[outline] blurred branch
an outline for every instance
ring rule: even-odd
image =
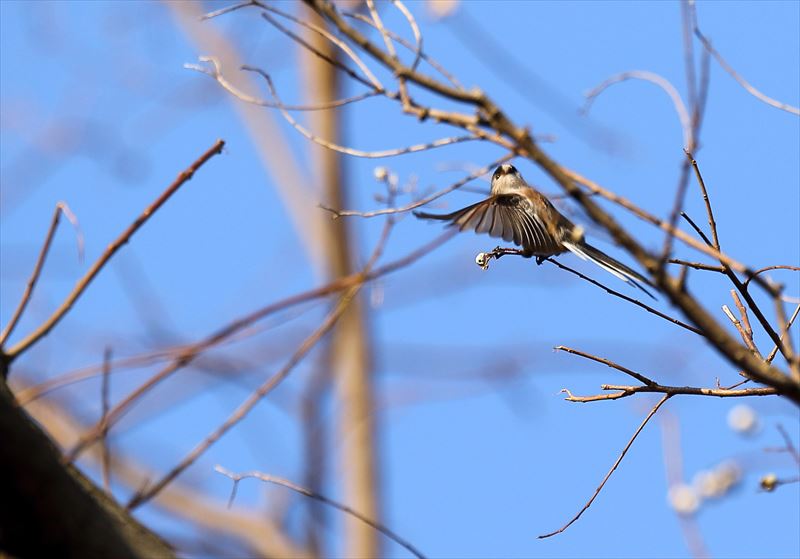
[[[50,247],[62,213],[66,216],[76,230],[77,238],[79,259],[82,261],[84,241],[77,219],[64,201],[57,203],[52,219],[32,272],[19,303],[12,316],[0,335],[0,351],[18,323],[31,297],[42,270],[45,261],[49,252]]]
[[[323,367],[329,371],[336,389],[337,430],[343,442],[339,456],[342,474],[341,478],[344,498],[369,518],[378,520],[381,514],[378,422],[375,403],[376,391],[370,352],[371,336],[368,328],[367,307],[361,297],[355,297],[333,328],[326,348]],[[324,103],[339,96],[341,87],[337,70],[341,49],[336,49],[326,36],[308,29],[304,39],[314,50],[314,55],[305,49],[299,49],[300,64],[305,82],[306,98],[313,103]],[[310,142],[308,149],[315,182],[319,185],[322,203],[341,207],[347,204],[351,194],[341,154]],[[332,280],[352,274],[359,244],[348,222],[325,219],[323,244],[327,277]],[[344,554],[353,557],[377,557],[381,555],[380,541],[375,531],[347,517],[344,529]],[[311,125],[325,137],[339,144],[343,135],[342,111],[324,111],[308,115]],[[320,25],[313,25],[321,30],[325,23],[315,14],[304,6],[298,7]],[[384,225],[384,236],[392,229],[395,220],[389,219]],[[274,97],[278,100],[269,76],[263,74]],[[378,254],[382,249],[382,239],[378,244]]]
[[[111,494],[111,471],[110,467],[111,461],[110,443],[108,440],[108,430],[106,420],[109,408],[110,377],[111,369],[111,348],[107,347],[104,352],[103,361],[103,372],[101,386],[101,415],[100,422],[104,427],[101,431],[100,439],[101,451],[102,473],[104,488],[107,493]]]
[[[762,93],[748,82],[737,72],[733,69],[700,30],[696,20],[696,14],[693,13],[694,17],[694,34],[699,39],[706,51],[712,55],[726,72],[730,75],[750,94],[766,104],[792,114],[800,116],[800,109],[785,103],[776,100]],[[693,0],[691,0],[690,5],[694,5]]]
[[[256,322],[270,315],[295,305],[328,296],[376,279],[410,265],[434,250],[453,236],[455,231],[448,231],[441,236],[398,259],[369,271],[365,274],[359,272],[333,281],[320,287],[280,300],[250,313],[233,321],[219,329],[211,335],[193,344],[188,345],[177,354],[173,361],[131,393],[110,410],[106,418],[107,425],[113,426],[141,397],[175,372],[187,366],[202,353],[217,345]],[[101,432],[102,425],[98,422],[89,429],[66,455],[66,461],[72,461],[89,445],[97,440]],[[36,395],[28,396],[28,401]]]
[[[407,541],[382,524],[377,522],[347,506],[318,493],[309,490],[282,478],[259,472],[249,472],[238,474],[229,471],[218,464],[214,470],[234,481],[229,504],[234,500],[238,484],[242,479],[253,478],[285,487],[293,491],[331,506],[359,520],[385,535],[420,559],[425,559],[423,554]]]
[[[272,178],[272,183],[277,190],[305,251],[317,273],[321,270],[324,256],[321,251],[322,227],[320,218],[314,210],[314,200],[316,195],[310,187],[311,181],[305,167],[293,153],[277,119],[268,111],[249,103],[236,101],[232,103],[241,123],[249,134],[266,174]],[[235,45],[216,27],[202,20],[204,3],[198,2],[170,2],[165,4],[172,12],[180,29],[200,53],[213,53],[223,68],[238,68],[244,60]],[[231,84],[239,89],[256,90],[256,80],[249,77],[247,73],[239,72],[230,77]],[[250,2],[232,6],[231,10],[250,5]]]
[[[52,328],[63,318],[97,275],[122,246],[126,244],[130,239],[160,208],[181,186],[192,178],[195,172],[214,156],[221,152],[225,144],[224,140],[217,140],[213,145],[185,170],[181,172],[173,183],[152,203],[141,213],[137,219],[110,244],[99,258],[78,282],[64,301],[43,324],[7,351],[8,360],[12,360],[49,333]]]
[[[695,144],[690,115],[680,95],[673,85],[665,78],[653,72],[634,70],[617,74],[607,79],[585,94],[585,101],[582,111],[588,113],[594,100],[612,85],[630,80],[641,80],[655,84],[665,92],[671,100],[678,116],[683,133],[683,146],[690,146]]]
[[[128,509],[133,509],[150,500],[173,480],[190,466],[209,448],[231,429],[244,419],[261,400],[285,379],[294,368],[327,333],[331,331],[364,284],[369,273],[382,252],[393,222],[387,221],[384,231],[366,265],[357,275],[358,279],[341,297],[333,309],[314,332],[306,338],[282,368],[263,383],[217,428],[200,443],[182,460],[158,481],[143,488],[133,496],[128,504]]]

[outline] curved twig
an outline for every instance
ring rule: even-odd
[[[691,121],[688,111],[680,95],[674,86],[665,78],[656,73],[647,71],[633,70],[614,75],[603,82],[585,94],[586,100],[583,108],[583,112],[588,112],[595,98],[612,85],[632,79],[646,81],[654,84],[661,88],[671,99],[680,121],[683,132],[683,139],[684,145],[688,150],[694,143]]]
[[[255,105],[272,108],[280,108],[277,103],[249,95],[238,89],[223,76],[220,62],[216,57],[208,56],[201,56],[199,61],[213,64],[213,71],[198,64],[184,64],[184,68],[206,74],[215,80],[224,89],[239,100]],[[358,95],[314,105],[281,105],[286,111],[313,111],[333,109],[383,94],[381,91],[371,90]]]
[[[695,23],[694,32],[696,37],[700,40],[707,52],[711,54],[725,71],[730,75],[750,94],[766,104],[789,113],[800,116],[800,108],[781,102],[762,93],[748,82],[728,64],[718,51],[712,46],[710,41],[705,37]]]
[[[356,157],[369,158],[382,158],[417,152],[453,144],[482,139],[474,134],[439,139],[432,142],[405,147],[378,151],[366,151],[353,149],[320,138],[316,136],[303,126],[284,108],[270,77],[266,72],[258,68],[242,65],[242,69],[255,72],[261,75],[265,80],[271,95],[275,98],[278,109],[291,126],[307,139],[328,149]]]
[[[333,507],[360,520],[371,527],[380,532],[407,550],[419,559],[425,559],[425,556],[410,543],[382,524],[356,511],[348,506],[279,477],[255,471],[238,474],[231,472],[218,464],[214,470],[234,481],[229,502],[229,508],[235,497],[238,484],[242,479],[253,478],[269,483],[276,484]]]
[[[579,519],[582,515],[592,504],[601,491],[608,480],[619,465],[637,437],[649,421],[659,409],[672,395],[666,394],[649,412],[621,452],[619,456],[599,485],[592,496],[578,513],[568,522],[558,530],[538,536],[539,539],[548,538],[563,532]]]

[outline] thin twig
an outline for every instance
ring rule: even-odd
[[[230,5],[220,9],[207,13],[201,17],[201,21],[205,21],[237,10],[248,7],[253,6],[257,6],[258,3],[252,0],[248,0],[241,3]]]
[[[31,297],[36,284],[39,278],[45,261],[49,252],[50,247],[62,213],[67,217],[76,230],[77,238],[79,259],[83,260],[83,236],[80,229],[78,220],[65,202],[59,201],[56,205],[50,225],[31,274],[19,303],[12,316],[0,335],[0,348],[2,348],[19,321]]]
[[[472,134],[454,137],[441,138],[432,142],[412,145],[407,147],[376,151],[364,151],[346,147],[318,137],[303,126],[285,109],[269,75],[261,69],[249,66],[242,66],[242,69],[255,72],[262,76],[267,84],[271,96],[275,98],[277,107],[286,121],[302,135],[307,139],[328,149],[356,157],[369,158],[383,158],[418,152],[453,144],[481,139],[478,135]]]
[[[607,359],[564,346],[556,346],[554,349],[558,351],[562,351],[583,357],[590,360],[600,363],[612,368],[620,371],[632,377],[646,385],[657,385],[657,383],[651,379],[641,374],[616,363]]]
[[[738,319],[727,305],[722,305],[722,310],[737,330],[750,351],[761,357],[759,352],[752,342],[752,332],[749,337],[741,321]]]
[[[328,332],[333,328],[365,283],[368,275],[383,251],[394,223],[392,219],[387,219],[381,235],[369,259],[360,273],[356,274],[359,279],[340,298],[338,302],[316,330],[306,338],[281,369],[266,380],[239,405],[220,426],[215,429],[174,467],[158,481],[143,488],[132,497],[126,508],[132,509],[150,500],[173,480],[190,466],[209,448],[231,429],[242,421],[263,398],[279,385]]]
[[[599,287],[608,293],[632,303],[655,315],[683,328],[701,336],[705,336],[703,331],[678,319],[661,312],[634,298],[623,294],[606,286],[600,282],[589,277],[569,267],[564,265],[552,258],[547,258],[547,261]]]
[[[768,321],[748,290],[747,290],[731,268],[727,267],[727,263],[720,260],[725,268],[725,273],[737,289],[745,299],[749,307],[755,315],[762,327],[772,340],[786,359],[793,372],[798,370],[798,365],[793,358],[793,353],[789,344],[784,342]],[[682,211],[681,215],[695,230],[702,239],[706,242],[708,246],[713,248],[712,242],[692,219],[689,215]],[[780,293],[771,286],[769,286],[769,292],[776,301],[780,301],[779,297]],[[711,231],[717,231],[714,226]],[[698,174],[700,170],[695,167]]]
[[[746,307],[742,303],[735,289],[731,289],[730,292],[736,306],[740,314],[743,328],[743,339],[746,345],[757,355],[763,358],[754,342],[752,329]]]
[[[566,401],[581,403],[620,399],[640,393],[661,393],[669,396],[686,395],[727,398],[781,395],[777,389],[770,387],[760,387],[745,389],[711,388],[687,386],[675,386],[655,384],[651,385],[632,385],[600,384],[601,390],[613,392],[587,396],[575,396],[567,389],[562,389],[562,392],[567,394]]]
[[[120,248],[126,244],[130,239],[163,205],[181,186],[192,178],[195,172],[214,156],[222,152],[225,143],[221,138],[186,169],[180,173],[173,183],[135,219],[133,223],[114,240],[80,280],[62,303],[43,324],[8,351],[7,355],[12,359],[30,347],[47,334],[67,313],[93,280]]]
[[[710,244],[718,251],[720,250],[720,246],[716,223],[705,183],[696,160],[690,150],[684,150],[687,159],[694,170],[706,209],[707,217],[712,236],[713,242]]]
[[[212,64],[213,70],[197,64],[183,64],[185,69],[193,70],[207,75],[214,79],[223,89],[238,99],[247,103],[263,107],[278,108],[280,104],[246,94],[224,78],[219,60],[215,57],[209,56],[203,56],[198,59],[203,62]],[[282,105],[283,108],[289,111],[312,111],[327,110],[340,107],[361,101],[365,99],[384,94],[377,90],[370,90],[358,95],[313,105]]]
[[[788,433],[785,429],[780,423],[775,426],[783,438],[785,443],[785,448],[788,453],[793,457],[796,462],[800,465],[800,453],[794,445],[792,440]]]
[[[717,61],[724,70],[730,75],[749,93],[766,104],[792,114],[800,116],[800,109],[791,105],[776,100],[762,93],[748,82],[728,64],[718,51],[712,46],[710,41],[705,37],[695,22],[694,32],[705,48]]]
[[[335,218],[350,216],[355,216],[367,218],[390,214],[402,213],[410,211],[429,203],[459,188],[477,178],[488,173],[497,166],[513,158],[514,154],[507,154],[495,161],[473,172],[449,186],[414,202],[401,207],[385,208],[378,210],[364,212],[352,210],[340,210],[321,205],[321,208],[332,213]]]
[[[585,94],[585,101],[582,111],[588,112],[594,100],[610,86],[628,80],[642,80],[655,84],[665,92],[671,100],[678,116],[683,133],[683,146],[689,146],[694,145],[692,133],[691,119],[684,103],[675,87],[665,78],[653,72],[636,70],[619,73],[609,78]]]
[[[216,346],[259,320],[295,305],[325,297],[351,288],[363,282],[368,282],[408,266],[433,251],[456,234],[455,230],[449,230],[443,234],[399,259],[372,270],[364,276],[359,272],[335,280],[323,286],[291,296],[256,310],[227,324],[209,336],[180,350],[173,361],[141,385],[109,411],[107,422],[111,426],[118,422],[141,397],[174,373],[192,363],[200,354]],[[89,429],[73,446],[71,450],[65,453],[65,460],[70,462],[76,459],[78,455],[99,437],[101,424],[97,423]]]
[[[383,85],[356,53],[351,49],[349,45],[323,28],[293,16],[272,6],[258,2],[257,5],[266,11],[261,13],[262,17],[279,30],[319,57],[325,60],[332,65],[341,69],[358,81],[372,87],[376,90],[382,92],[386,91]],[[367,77],[366,81],[334,58],[328,56],[311,46],[303,39],[283,26],[266,12],[272,12],[285,18],[320,35],[338,47],[352,60]]]
[[[414,36],[416,45],[414,49],[415,57],[410,67],[411,71],[416,71],[422,57],[423,39],[417,23],[414,17],[404,4],[399,0],[391,0],[392,2],[404,16],[408,22]]]
[[[720,273],[724,273],[724,267],[717,265],[713,265],[697,262],[692,262],[684,260],[678,259],[668,259],[668,262],[692,268],[699,270],[711,271]]]
[[[800,267],[787,265],[773,265],[764,267],[755,271],[745,280],[744,284],[745,288],[747,288],[751,280],[757,276],[767,271],[780,269],[794,271],[800,271]]]
[[[571,179],[586,187],[592,192],[622,207],[641,219],[673,235],[687,245],[705,254],[742,273],[752,275],[752,271],[746,266],[726,254],[716,250],[708,244],[700,242],[682,230],[671,226],[666,221],[650,213],[636,205],[624,197],[612,192],[589,179],[572,170],[560,167],[564,174]]]
[[[285,487],[300,494],[328,505],[356,518],[383,534],[407,550],[419,559],[425,559],[425,556],[410,543],[382,524],[356,511],[348,506],[282,478],[255,471],[238,474],[231,472],[218,464],[214,470],[234,481],[229,502],[229,508],[235,497],[238,484],[242,479],[253,478]]]
[[[422,59],[429,64],[432,68],[438,72],[455,87],[460,89],[464,89],[462,85],[455,76],[449,72],[439,63],[424,51],[420,50],[420,55]],[[386,31],[392,39],[411,51],[416,51],[416,47],[408,41],[388,28]],[[352,18],[374,27],[375,25],[371,19],[360,13],[352,12],[342,12],[343,16]]]
[[[577,514],[563,526],[557,530],[537,537],[541,539],[547,538],[562,533],[581,517],[582,515],[592,504],[601,491],[608,480],[619,465],[637,437],[649,421],[655,414],[658,410],[672,395],[666,393],[650,411],[636,430],[633,435],[623,449],[617,459],[599,485],[592,496]]]

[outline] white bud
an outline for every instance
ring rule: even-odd
[[[374,176],[377,181],[381,182],[385,181],[388,175],[388,171],[384,166],[379,166],[374,169]]]
[[[729,412],[727,418],[728,424],[731,429],[741,434],[746,435],[752,434],[756,432],[758,428],[758,416],[754,409],[745,404],[740,404],[733,407]]]
[[[701,501],[699,497],[692,487],[684,483],[678,483],[669,488],[667,497],[670,504],[677,513],[683,515],[690,515],[695,513],[699,508]]]

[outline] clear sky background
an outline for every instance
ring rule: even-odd
[[[383,521],[430,557],[688,557],[679,518],[668,502],[664,452],[677,432],[684,478],[733,460],[743,473],[738,486],[719,500],[704,503],[693,520],[713,557],[797,557],[800,553],[800,483],[761,493],[757,482],[766,472],[792,477],[799,471],[788,455],[763,450],[782,445],[778,423],[800,444],[798,407],[773,397],[740,401],[676,396],[645,429],[593,506],[566,533],[543,541],[535,536],[558,528],[582,507],[656,398],[644,396],[589,404],[564,403],[560,388],[593,395],[603,383],[627,383],[629,379],[605,367],[551,350],[561,344],[602,355],[667,384],[707,386],[734,384],[738,373],[695,337],[549,265],[508,257],[481,271],[473,262],[476,253],[496,246],[496,240],[464,233],[417,263],[366,289],[379,399]],[[165,4],[129,2],[2,2],[0,6],[0,258],[0,322],[6,324],[18,300],[57,201],[67,201],[85,234],[85,261],[77,261],[73,231],[62,226],[28,313],[12,339],[17,340],[47,316],[112,239],[194,159],[220,137],[228,142],[224,155],[211,161],[124,247],[63,322],[18,362],[14,375],[30,383],[98,363],[106,345],[120,358],[198,339],[248,311],[320,284],[316,274],[233,102],[210,78],[182,67],[202,55]],[[576,116],[586,91],[622,70],[649,70],[672,82],[685,99],[686,83],[678,2],[463,2],[452,17],[436,21],[422,2],[409,2],[425,35],[425,49],[465,84],[480,86],[515,119],[557,139],[544,147],[556,160],[662,216],[669,214],[683,156],[681,128],[669,98],[651,83],[629,82],[614,86],[597,99],[588,118]],[[800,263],[800,120],[756,100],[712,60],[707,111],[697,156],[714,204],[722,248],[751,267]],[[160,472],[174,465],[282,363],[326,311],[318,303],[263,325],[272,328],[215,354],[241,363],[233,375],[195,368],[183,371],[143,401],[113,432],[115,449]],[[700,27],[738,72],[767,95],[796,106],[800,103],[800,2],[700,2],[697,8]],[[216,463],[235,471],[255,469],[300,481],[304,467],[295,404],[316,360],[313,354],[239,426],[180,478],[224,504],[231,484],[212,470]],[[374,168],[384,166],[420,191],[442,188],[462,177],[467,166],[482,166],[502,155],[498,148],[474,142],[380,161],[350,158],[346,162],[352,209],[379,208]],[[270,71],[287,102],[303,100],[295,47],[250,10],[206,22],[233,39],[244,62]],[[372,100],[345,109],[347,145],[367,150],[400,147],[452,134],[450,130],[414,121],[387,100]],[[397,224],[384,261],[389,262],[440,234],[440,226],[407,218]],[[57,391],[88,424],[99,416],[99,382],[95,379]],[[690,284],[713,313],[731,301],[728,282],[715,275],[692,271]],[[744,402],[757,412],[761,428],[746,438],[728,428],[727,415]],[[193,537],[192,530],[146,505],[138,515],[165,536]],[[240,486],[237,504],[269,506],[287,495],[249,482]],[[112,396],[118,401],[157,369],[148,367],[114,373]],[[383,221],[352,218],[363,261],[374,245]],[[631,296],[639,295],[601,270],[566,254],[561,260]],[[282,142],[306,166],[306,142],[281,121]],[[648,247],[661,247],[663,235],[626,216],[620,216]],[[558,188],[528,161],[518,161],[523,176],[549,194]],[[480,199],[478,192],[458,192],[437,201],[436,209],[454,209]],[[686,210],[705,226],[703,202],[692,181]],[[800,296],[798,273],[775,272],[791,297]],[[330,554],[338,552],[339,513],[329,512]],[[313,186],[299,185],[310,216],[318,211]],[[335,460],[325,492],[341,495]],[[385,8],[387,25],[408,35],[399,16]],[[597,245],[618,257],[621,252],[599,235]],[[764,353],[772,346],[759,328],[755,339]],[[387,556],[406,557],[404,550],[387,541]],[[676,256],[697,259],[683,244]],[[337,401],[324,403],[332,421]],[[662,296],[655,306],[674,314]]]

